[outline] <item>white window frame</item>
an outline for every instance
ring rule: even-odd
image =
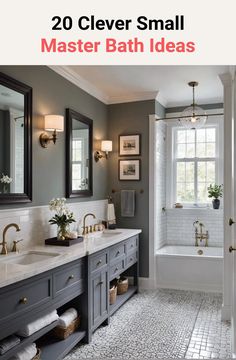
[[[178,121],[169,119],[171,120],[167,120],[167,142],[166,140],[167,148],[167,158],[166,177],[167,181],[166,192],[166,202],[167,208],[173,208],[174,204],[176,201],[176,169],[175,150],[176,152],[174,137],[176,133],[176,129],[180,129]],[[216,127],[216,155],[214,158],[216,161],[216,183],[221,184],[223,183],[223,157],[224,159],[223,150],[223,133],[224,129],[222,116],[213,116],[208,118],[206,123],[204,127]],[[209,207],[209,204],[193,204],[185,203],[183,208],[196,208]],[[173,113],[168,116],[176,116],[181,115],[178,113]],[[218,112],[222,112],[222,109],[215,110],[211,110],[215,113]],[[195,161],[195,158],[190,158],[185,161]],[[213,158],[204,158],[202,160],[210,160]],[[211,111],[207,111],[210,113]]]

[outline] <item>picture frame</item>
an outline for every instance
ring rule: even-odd
[[[141,154],[141,135],[139,134],[134,134],[132,135],[119,135],[119,156],[140,156]]]
[[[119,175],[119,180],[122,181],[140,181],[141,177],[141,160],[139,159],[129,159],[127,160],[119,160],[119,165],[118,169]]]

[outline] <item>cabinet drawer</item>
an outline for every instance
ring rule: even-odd
[[[64,291],[68,292],[69,288],[70,288],[74,286],[78,287],[81,282],[82,282],[83,278],[83,267],[82,262],[80,262],[75,265],[67,267],[59,271],[53,275],[53,284],[54,296],[56,296],[60,294]]]
[[[51,277],[49,276],[44,278],[40,279],[35,282],[31,282],[25,285],[19,286],[15,289],[7,291],[0,295],[0,319],[2,320],[6,319],[11,316],[13,319],[17,316],[25,313],[28,311],[32,311],[42,305],[50,301],[52,297],[51,290]]]
[[[138,242],[138,236],[135,236],[131,238],[126,241],[126,251],[127,253],[132,252],[137,248]]]
[[[137,262],[138,258],[138,256],[137,251],[129,254],[128,255],[126,259],[126,267],[128,267]]]
[[[104,252],[97,255],[97,254],[91,257],[91,272],[94,272],[106,266],[107,266],[108,261],[108,257],[107,252]]]
[[[110,262],[112,262],[116,261],[121,257],[125,255],[125,244],[123,243],[121,244],[119,244],[115,246],[110,249]]]
[[[125,266],[125,259],[124,259],[111,266],[110,267],[110,280],[114,279],[117,276],[124,270]]]

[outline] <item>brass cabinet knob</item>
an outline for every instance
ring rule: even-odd
[[[229,226],[231,226],[236,222],[231,218],[230,217],[228,224],[229,222]]]
[[[117,257],[120,253],[119,249],[116,254]]]
[[[116,272],[120,269],[116,267],[114,272]]]
[[[21,298],[19,302],[21,303],[19,304],[27,304],[28,300],[27,297],[22,297],[24,298]]]
[[[74,279],[74,275],[73,274],[69,276],[69,280],[70,280]]]
[[[105,281],[101,281],[97,284],[98,286],[103,284],[104,282]]]
[[[230,245],[229,250],[230,254],[232,251],[236,251],[236,248],[234,248],[231,246]]]
[[[97,263],[97,266],[101,265],[102,261],[103,260],[99,260]]]

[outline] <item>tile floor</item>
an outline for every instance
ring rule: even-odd
[[[198,292],[167,290],[162,289],[154,291],[146,291],[136,295],[125,304],[116,312],[112,318],[109,326],[100,327],[94,334],[91,344],[77,346],[71,353],[67,355],[66,360],[83,359],[108,359],[113,358],[120,359],[124,359],[185,358],[193,359],[196,358],[202,359],[217,358],[230,358],[230,324],[227,322],[221,322],[221,312],[222,296],[218,294],[210,294]]]

